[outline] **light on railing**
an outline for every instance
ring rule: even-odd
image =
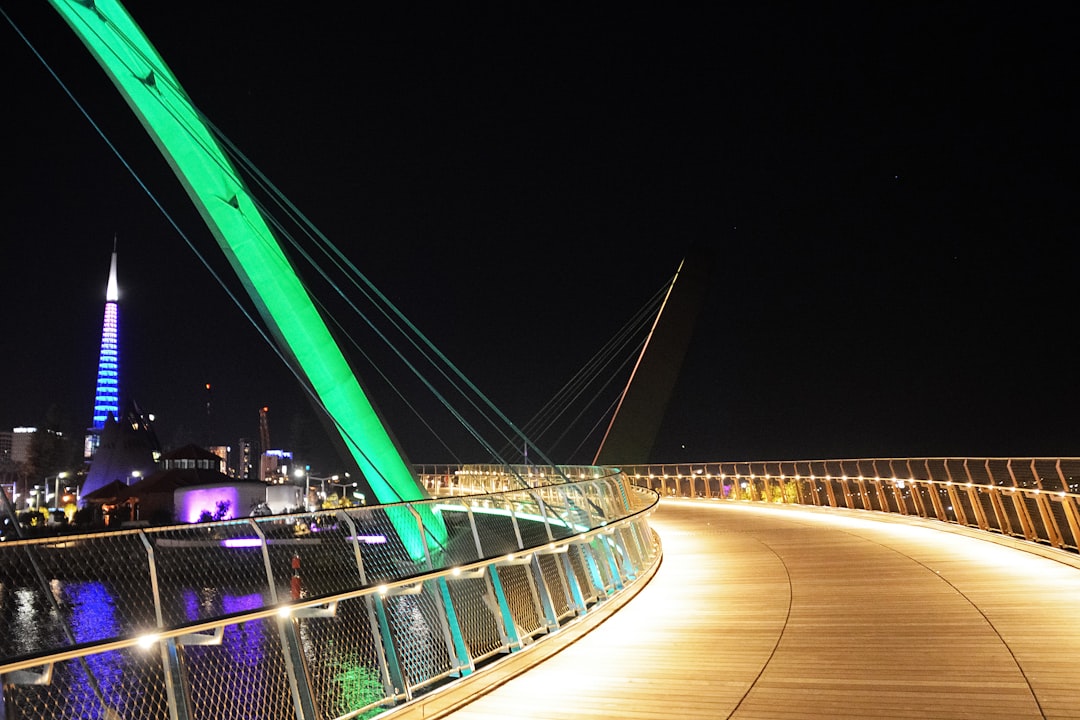
[[[291,616],[292,612],[292,608],[288,606],[282,606],[277,610],[277,615],[282,618],[287,618]]]
[[[379,585],[377,588],[377,592],[381,595],[385,595],[388,591],[388,589],[386,585]]]
[[[155,645],[159,638],[158,634],[145,634],[137,637],[137,645],[144,650],[149,649]]]
[[[461,574],[461,570],[459,567],[455,567],[451,570],[451,574],[454,576],[458,576]]]

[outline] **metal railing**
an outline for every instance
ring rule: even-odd
[[[467,464],[463,465],[419,465],[414,467],[414,471],[424,486],[432,493],[440,496],[496,492],[519,488],[523,486],[538,487],[619,475],[618,469],[593,466],[569,465],[549,466],[521,465]]]
[[[422,502],[169,527],[16,541],[0,545],[0,666],[4,718],[260,718],[367,718],[475,671],[488,660],[520,650],[608,600],[657,563],[660,551],[646,519],[658,495],[631,485],[623,474],[599,473],[597,479],[475,496],[441,498]],[[413,560],[396,532],[411,517],[424,541],[424,558]],[[437,517],[447,530],[444,544],[422,524],[425,517]]]
[[[786,503],[896,513],[961,525],[1074,552],[1080,541],[1080,458],[994,458],[940,457],[827,460],[685,463],[625,466],[621,468],[634,484],[655,490],[662,496],[671,496]]]

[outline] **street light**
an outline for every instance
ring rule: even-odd
[[[55,480],[55,491],[52,498],[57,508],[59,508],[60,484],[61,479],[68,477],[69,473],[65,471],[52,476]],[[47,494],[47,485],[50,478],[46,476],[45,480],[46,486],[46,496]],[[47,495],[46,502],[47,502],[51,499]]]
[[[327,480],[336,481],[339,479],[339,475],[335,475],[323,477],[315,476],[311,476],[311,479],[320,480],[320,506],[322,501],[325,501],[326,495],[325,489]]]
[[[304,504],[306,510],[309,506],[310,486],[310,477],[307,471],[300,468],[296,468],[293,473],[296,478],[305,477],[305,485]]]
[[[343,499],[345,496],[345,488],[351,487],[355,488],[358,486],[358,482],[347,483],[343,483],[331,482],[331,486],[340,487],[341,489]],[[358,497],[362,497],[362,494],[354,491],[354,496]],[[334,475],[332,479],[336,479],[338,476]]]

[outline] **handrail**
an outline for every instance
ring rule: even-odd
[[[656,490],[662,496],[696,497],[713,499],[785,503],[886,512],[951,523],[1073,552],[1080,552],[1080,458],[1032,457],[1019,458],[950,456],[940,457],[681,463],[628,466],[621,468],[634,484]]]

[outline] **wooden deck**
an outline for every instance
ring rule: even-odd
[[[1050,550],[1045,557],[971,537],[970,531],[946,532],[925,521],[873,520],[880,515],[746,504],[665,500],[650,521],[663,541],[665,560],[652,581],[628,604],[589,633],[544,662],[480,696],[448,717],[458,720],[590,718],[760,719],[803,718],[1002,718],[1080,718],[1080,559]]]

